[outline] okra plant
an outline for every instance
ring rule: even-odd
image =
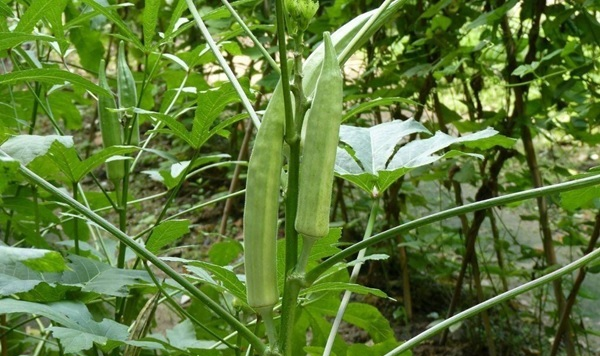
[[[431,134],[429,124],[416,119],[386,120],[370,127],[358,126],[354,115],[398,102],[423,112],[432,108],[397,95],[381,98],[344,77],[346,62],[403,11],[414,11],[411,1],[387,0],[336,29],[314,20],[325,13],[333,18],[352,8],[351,2],[336,2],[325,10],[316,0],[275,0],[272,9],[266,0],[259,21],[275,17],[275,26],[244,22],[239,11],[259,11],[255,2],[244,0],[213,9],[207,1],[200,10],[193,0],[147,0],[139,4],[94,1],[0,0],[0,68],[0,120],[9,117],[14,123],[0,127],[0,354],[115,356],[184,355],[409,355],[414,346],[496,305],[584,268],[600,255],[597,250],[551,272],[448,317],[409,340],[399,340],[390,320],[371,304],[352,300],[353,293],[390,299],[383,291],[358,284],[361,265],[369,261],[387,259],[387,254],[407,254],[405,234],[456,216],[463,222],[470,213],[536,198],[557,194],[575,210],[587,196],[600,196],[598,175],[577,177],[568,182],[477,200],[425,216],[416,208],[405,224],[397,222],[380,232],[385,195],[399,194],[399,180],[436,162],[478,162],[481,174],[501,156],[513,154],[515,140],[494,129],[476,126],[499,117],[484,113],[465,124],[433,93],[422,91],[421,99],[434,95],[436,114],[463,125],[456,136],[452,130]],[[462,2],[441,2],[432,5],[415,21],[433,23],[424,36],[446,43],[441,33],[457,25],[450,16]],[[217,233],[206,233],[203,208],[226,201],[223,222],[243,194],[243,218]],[[407,75],[452,81],[472,57],[444,68],[464,52],[452,50],[449,60],[420,65]],[[358,197],[352,204],[359,217],[345,225],[329,220],[348,200],[334,186],[336,177]],[[247,78],[230,66],[241,48],[233,39],[241,35],[253,42]],[[568,57],[583,52],[572,41],[563,49],[544,55],[538,66],[567,57],[581,69],[590,64]],[[344,321],[368,333],[369,344],[347,343],[339,331]],[[515,4],[513,0],[465,26],[470,30],[498,20]],[[386,46],[406,55],[429,47],[407,36]],[[237,161],[222,153],[224,140],[233,143],[243,122],[247,124]],[[354,229],[366,220],[362,242],[341,243],[341,231]],[[510,88],[519,74],[526,76],[537,69],[529,65],[512,69]],[[574,346],[565,326],[554,345],[563,338],[569,355]],[[78,109],[85,113],[86,125],[72,125]],[[488,45],[485,41],[466,52],[470,56]],[[228,193],[218,184],[233,175]],[[478,96],[477,81],[463,85]],[[255,82],[255,67],[268,67]],[[573,22],[594,19],[573,13]],[[365,74],[386,75],[386,67]],[[89,140],[78,137],[84,127]],[[159,323],[166,315],[176,321]],[[385,241],[389,249],[374,247]],[[373,56],[373,48],[360,53]],[[159,203],[146,210],[148,201]],[[157,186],[164,191],[150,195]],[[34,103],[23,110],[22,102]],[[87,152],[79,148],[87,141]]]

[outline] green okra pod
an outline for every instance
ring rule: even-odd
[[[298,232],[306,237],[319,238],[327,235],[329,230],[329,217],[335,161],[342,115],[343,93],[343,77],[337,59],[336,52],[329,33],[327,31],[324,35],[324,56],[319,77],[318,77],[311,107],[306,118],[304,140],[300,165],[299,182],[298,213],[295,222],[295,227]]]

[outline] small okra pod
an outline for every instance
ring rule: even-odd
[[[119,118],[119,114],[115,111],[116,105],[113,95],[104,95],[100,94],[98,97],[98,114],[103,145],[105,147],[123,144],[123,128]],[[112,181],[116,185],[124,177],[125,173],[124,161],[113,161],[106,163],[108,179]],[[99,70],[99,86],[111,92],[111,90],[106,78],[105,69],[105,62],[101,59]]]
[[[127,108],[135,108],[137,105],[137,93],[135,80],[127,62],[125,53],[124,42],[120,40],[117,58],[117,95],[120,109]],[[132,117],[128,117],[122,121],[130,123],[129,124],[125,131],[125,140],[130,140],[128,143],[132,145],[139,145],[139,124],[137,114]]]

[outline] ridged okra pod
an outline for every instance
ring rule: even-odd
[[[278,301],[279,297],[277,285],[277,257],[276,253],[277,231],[280,191],[280,182],[282,163],[285,112],[283,100],[278,99],[269,101],[255,140],[248,167],[244,216],[245,269],[248,304],[259,313],[271,310]],[[282,87],[279,83],[274,93],[280,92],[277,98],[282,98]]]
[[[318,77],[311,107],[306,118],[304,139],[299,174],[299,191],[297,216],[295,222],[295,227],[298,232],[306,237],[313,238],[319,238],[327,235],[329,230],[329,218],[336,153],[339,139],[339,131],[342,115],[343,91],[343,77],[338,63],[335,49],[331,40],[330,35],[327,31],[324,35],[324,57],[319,77]]]
[[[120,109],[137,107],[137,93],[135,80],[127,62],[125,53],[124,42],[120,40],[117,58],[117,93]],[[131,137],[131,139],[128,143],[132,145],[139,145],[139,120],[135,114],[133,118],[129,118],[123,122],[128,122],[129,126],[125,132],[125,142]]]
[[[118,113],[114,111],[117,107],[113,96],[99,94],[98,99],[98,114],[102,139],[103,146],[106,147],[123,144],[123,128],[120,121]],[[124,162],[120,160],[106,163],[107,176],[116,186],[120,180],[122,180],[125,174]],[[105,62],[101,59],[99,70],[99,86],[111,92],[111,90],[106,78],[105,69]]]

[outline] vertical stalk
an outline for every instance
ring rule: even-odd
[[[75,255],[79,255],[80,252],[79,247],[79,237],[78,224],[79,220],[76,216],[73,221],[74,231],[74,245]],[[74,182],[72,184],[73,196],[74,200],[78,201],[78,183]]]
[[[331,353],[335,339],[338,330],[350,299],[352,292],[350,291],[345,291],[339,308],[334,321],[323,352],[323,356],[329,356]],[[379,202],[378,196],[372,199],[372,205],[366,229],[363,236],[363,240],[367,240],[371,237],[377,213]],[[355,283],[359,274],[363,263],[358,263],[353,267],[349,283]],[[366,253],[366,248],[360,251],[356,259],[357,260],[363,259]]]

